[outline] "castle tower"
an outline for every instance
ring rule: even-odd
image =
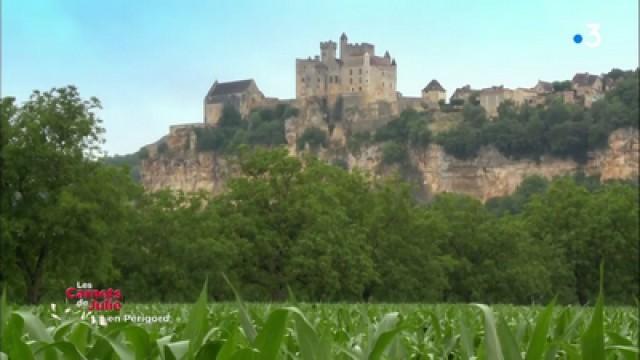
[[[328,42],[322,42],[320,43],[321,55],[321,61],[326,64],[333,62],[336,58],[336,49],[337,45],[335,42],[331,41],[326,41]]]
[[[362,69],[363,75],[360,76],[363,78],[362,90],[363,94],[367,95],[368,96],[369,95],[369,91],[370,83],[369,79],[371,71],[370,67],[371,63],[371,57],[368,51],[364,51]]]
[[[340,38],[340,59],[344,59],[347,45],[348,44],[347,40],[348,41],[346,34],[343,32]]]

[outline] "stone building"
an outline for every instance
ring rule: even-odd
[[[363,104],[373,103],[379,101],[396,102],[396,62],[391,57],[388,51],[381,57],[376,55],[374,45],[369,43],[355,44],[348,43],[347,36],[343,33],[340,39],[339,56],[335,56],[338,46],[334,41],[320,42],[321,55],[304,59],[296,59],[296,100],[303,100],[315,97],[326,97],[329,103],[334,103],[338,96],[357,96]]]
[[[534,90],[537,94],[542,95],[551,94],[553,91],[553,86],[551,82],[548,82],[539,80],[532,90]]]
[[[471,96],[474,92],[477,92],[477,90],[473,90],[468,84],[464,86],[455,90],[450,99],[450,103],[454,106],[461,106],[468,101]]]
[[[486,110],[487,116],[492,117],[496,117],[498,114],[498,108],[501,103],[507,100],[514,100],[514,91],[510,89],[505,88],[501,85],[483,89],[479,93],[479,99],[480,105]]]
[[[604,90],[601,77],[587,73],[578,73],[573,78],[571,82],[572,84],[572,88],[575,92],[575,96],[582,102],[585,107],[590,107],[594,101],[602,98]]]
[[[205,124],[216,125],[222,113],[222,109],[226,105],[232,106],[238,110],[243,117],[248,115],[253,108],[263,105],[265,98],[253,79],[220,83],[216,80],[205,97],[204,102],[204,120]]]
[[[428,107],[438,109],[440,101],[446,101],[446,90],[442,86],[437,80],[433,79],[422,91],[422,100],[426,103]]]
[[[539,94],[535,89],[523,88],[518,88],[513,91],[513,97],[512,99],[516,105],[520,106],[525,104],[530,106],[534,106],[541,103],[544,103],[544,97]]]

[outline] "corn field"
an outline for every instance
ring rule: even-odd
[[[545,307],[529,307],[502,305],[491,307],[480,304],[461,305],[383,304],[317,304],[297,303],[294,298],[287,304],[245,304],[238,294],[236,303],[222,303],[207,305],[206,285],[195,304],[127,304],[119,313],[149,315],[140,322],[107,321],[115,313],[98,315],[87,313],[74,305],[55,305],[10,309],[4,295],[0,312],[1,359],[230,359],[300,359],[309,360],[332,359],[450,359],[526,360],[551,359],[638,359],[638,310],[630,307],[604,307],[602,295],[593,307],[556,306],[553,302]],[[150,322],[155,315],[169,317],[167,322]]]

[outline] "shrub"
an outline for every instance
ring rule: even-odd
[[[311,127],[304,130],[302,135],[298,138],[297,143],[297,149],[302,150],[308,144],[310,148],[314,150],[321,146],[324,147],[328,144],[328,140],[326,132],[316,127]]]
[[[394,164],[406,164],[408,161],[408,155],[406,146],[404,145],[393,142],[386,142],[382,147],[382,163],[387,165]]]
[[[354,154],[358,154],[362,146],[368,144],[372,139],[371,132],[359,132],[352,135],[348,137],[347,142],[347,147],[349,151]]]

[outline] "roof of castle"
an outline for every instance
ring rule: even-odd
[[[594,84],[595,82],[599,77],[596,75],[592,75],[588,73],[578,73],[572,78],[572,83],[576,84],[580,86],[589,86]]]
[[[424,92],[433,91],[438,91],[445,92],[445,90],[442,86],[437,80],[433,79],[423,90]]]
[[[248,80],[243,80],[228,82],[221,83],[215,82],[209,91],[206,97],[234,94],[243,92],[249,88],[249,86],[255,81],[252,79],[246,79]]]

